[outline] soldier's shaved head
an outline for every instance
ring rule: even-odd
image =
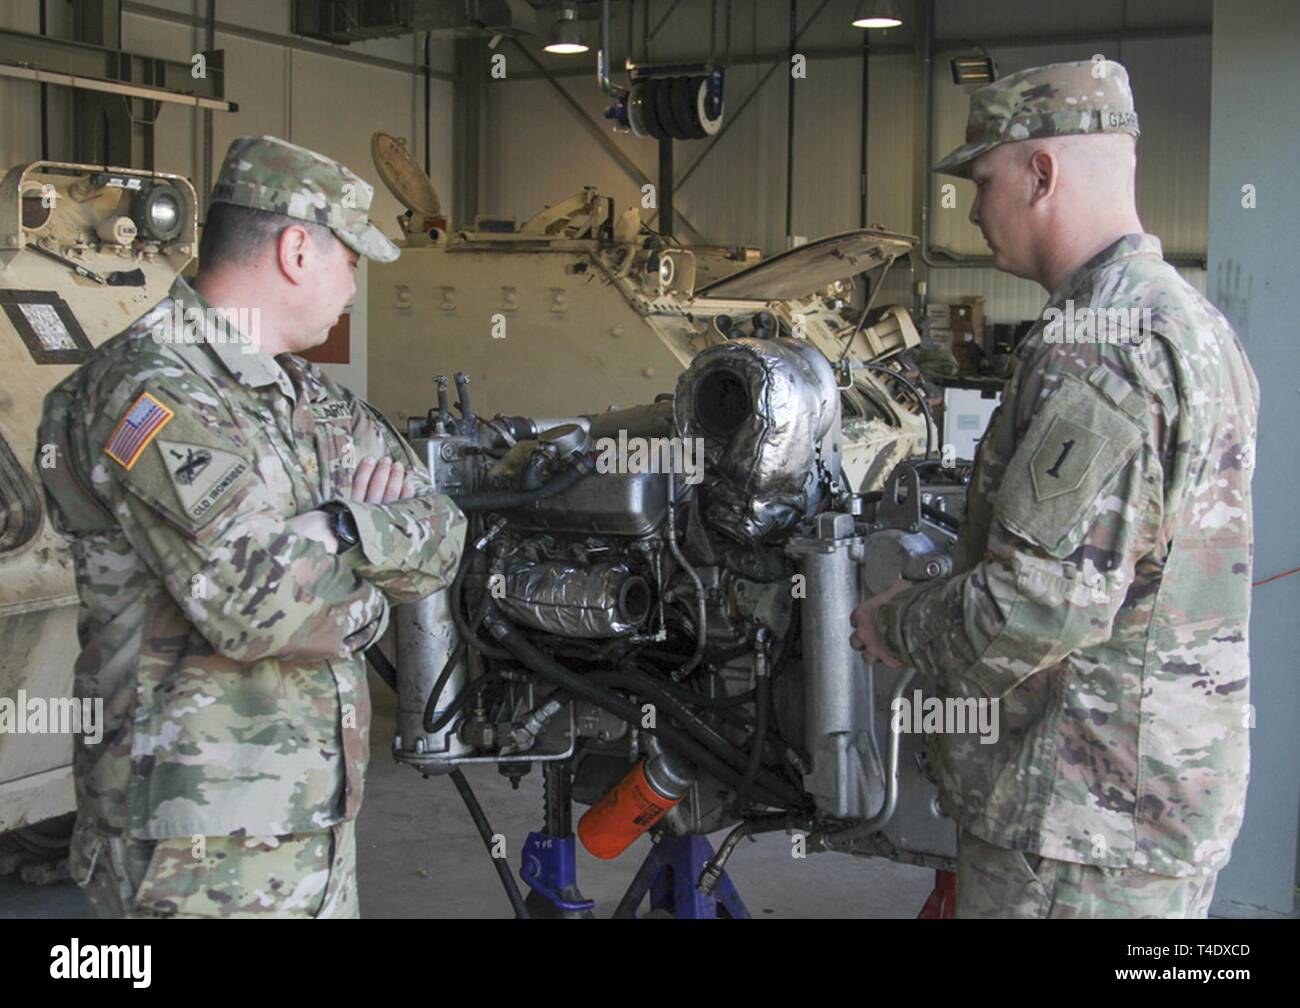
[[[1089,257],[1126,233],[1142,233],[1135,202],[1136,138],[1126,132],[1043,137],[996,146],[974,159],[969,173],[977,188],[969,219],[980,228],[994,255],[995,267],[1038,282],[1050,292]]]
[[[1008,151],[1022,157],[1027,167],[1035,152],[1042,150],[1051,153],[1062,163],[1065,181],[1069,188],[1076,191],[1087,201],[1095,201],[1118,194],[1126,194],[1131,199],[1135,194],[1136,138],[1128,134],[1114,133],[1110,134],[1081,134],[1044,138],[1006,146]]]
[[[978,189],[970,216],[989,242],[996,268],[1035,281],[1051,291],[1091,256],[1126,234],[1143,232],[1134,201],[1135,142],[1140,129],[1126,68],[1099,55],[1091,59],[1026,68],[972,92],[964,142],[933,166],[935,171],[974,181]]]
[[[261,261],[274,254],[276,241],[287,227],[296,226],[304,228],[318,246],[325,248],[335,239],[333,234],[326,226],[292,218],[280,213],[225,203],[213,203],[202,228],[199,249],[199,264],[201,269],[257,266]]]

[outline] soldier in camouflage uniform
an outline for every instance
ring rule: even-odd
[[[1041,282],[1052,294],[1042,317],[1018,349],[1015,372],[978,452],[953,578],[910,586],[900,582],[856,610],[854,645],[875,660],[915,667],[939,695],[999,699],[1000,733],[992,745],[970,735],[938,736],[935,744],[942,808],[959,823],[958,917],[1205,916],[1217,878],[1241,825],[1248,776],[1249,672],[1247,641],[1252,561],[1251,495],[1259,388],[1239,342],[1225,318],[1163,259],[1159,239],[1139,231],[1132,188],[1132,143],[1109,135],[1138,132],[1126,71],[1116,63],[1095,61],[1040,67],[1009,76],[973,93],[966,142],[934,169],[975,180],[979,191],[971,216],[987,236],[999,267]],[[1069,143],[1088,158],[1127,158],[1100,171],[1113,184],[1088,192],[1085,171],[1070,179]],[[1106,308],[1138,326],[1103,329]]]
[[[46,398],[38,443],[56,445],[56,465],[41,471],[51,517],[72,542],[81,605],[77,695],[103,699],[107,724],[101,744],[79,742],[74,761],[79,811],[71,869],[100,915],[225,917],[258,914],[319,917],[356,916],[354,822],[362,801],[370,712],[363,654],[384,633],[391,604],[421,598],[447,584],[458,562],[466,520],[450,499],[435,492],[419,459],[377,411],[291,351],[319,344],[356,289],[351,275],[359,254],[390,262],[399,252],[367,219],[372,189],[351,171],[323,157],[270,136],[234,140],[215,187],[196,284],[178,278],[168,298],[103,347]],[[198,290],[220,293],[219,306],[262,309],[265,344],[224,324]],[[207,256],[208,233],[244,234],[270,220],[268,240],[239,256]]]

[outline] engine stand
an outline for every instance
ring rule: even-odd
[[[918,915],[918,919],[950,919],[955,917],[955,911],[957,892],[957,880],[956,871],[935,870],[935,887]]]
[[[701,893],[696,885],[705,867],[715,853],[707,838],[699,835],[664,838],[653,846],[615,912],[614,917],[635,917],[637,907],[649,893],[651,916],[669,916],[680,919],[715,919],[720,918],[749,919],[751,915],[729,877],[724,872],[710,894]]]
[[[520,877],[532,889],[524,901],[531,916],[535,918],[592,918],[594,901],[583,898],[576,881],[576,839],[572,827],[572,777],[569,762],[543,762],[545,815],[545,831],[529,833],[522,851]]]

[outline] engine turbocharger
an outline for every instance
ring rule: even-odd
[[[749,337],[730,340],[703,350],[679,379],[675,399],[675,420],[684,437],[700,437],[704,445],[706,514],[719,530],[743,542],[765,541],[781,535],[822,509],[828,498],[830,486],[839,471],[839,397],[831,366],[819,350],[793,339],[760,339]]]

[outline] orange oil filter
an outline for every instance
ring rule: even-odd
[[[661,754],[650,760],[643,759],[580,818],[577,832],[585,848],[596,857],[609,860],[617,857],[640,836],[656,824],[668,811],[682,800],[689,785],[674,774]]]

